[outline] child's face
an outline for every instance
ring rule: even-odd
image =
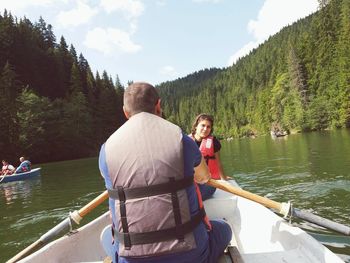
[[[212,125],[210,121],[207,120],[203,120],[199,122],[196,128],[196,133],[197,137],[203,138],[202,139],[207,137],[210,133],[212,128]]]

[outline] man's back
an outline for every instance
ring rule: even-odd
[[[213,228],[209,233],[203,221],[205,217],[204,209],[199,207],[200,193],[195,190],[194,177],[197,182],[204,183],[211,177],[197,146],[188,136],[184,135],[178,127],[160,118],[162,114],[159,95],[154,87],[148,83],[138,82],[130,85],[124,92],[124,104],[123,108],[125,115],[129,120],[111,136],[101,148],[99,160],[100,171],[104,178],[110,195],[110,208],[115,228],[114,246],[115,254],[114,262],[215,262],[219,255],[225,248],[231,238],[231,230],[226,222],[213,222]]]

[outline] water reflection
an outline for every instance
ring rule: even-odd
[[[34,179],[30,179],[22,181],[18,181],[1,184],[0,185],[0,196],[4,198],[5,202],[6,205],[10,205],[14,203],[16,199],[20,199],[22,203],[24,199],[25,200],[28,200],[32,194],[34,188],[40,187],[41,182],[40,178],[32,178]]]
[[[269,136],[257,138],[253,140],[247,139],[233,140],[229,142],[223,142],[223,147],[221,151],[221,157],[225,171],[229,175],[234,177],[246,190],[279,202],[291,201],[296,208],[308,211],[349,226],[350,201],[350,129],[315,133],[297,134],[273,139]],[[295,220],[295,224],[308,232],[315,232],[323,235],[321,242],[346,261],[350,263],[350,237],[339,238],[332,232],[312,224]],[[323,239],[327,236],[328,240]]]

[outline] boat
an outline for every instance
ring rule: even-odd
[[[271,137],[274,138],[279,137],[283,137],[288,135],[288,132],[286,131],[270,131]]]
[[[227,250],[223,253],[218,262],[223,263],[234,262],[257,263],[297,262],[302,263],[334,263],[343,262],[340,258],[303,230],[302,229],[292,225],[265,207],[257,203],[223,191],[218,189],[212,197],[204,202],[205,209],[210,219],[224,218],[230,225],[233,232],[233,237]],[[109,211],[82,227],[48,244],[39,250],[19,261],[23,263],[27,262],[34,263],[49,262],[53,263],[64,262],[102,262],[106,259],[107,255],[101,244],[100,237],[103,231],[110,223]],[[233,179],[227,182],[234,186],[238,186]]]
[[[40,172],[41,168],[34,168],[27,172],[16,174],[8,175],[4,176],[0,176],[0,183],[5,183],[9,182],[25,180],[31,178],[36,177],[40,175]]]

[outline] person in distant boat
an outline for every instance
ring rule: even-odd
[[[7,160],[2,160],[2,175],[10,175],[14,173],[15,171],[15,167],[10,164],[9,164]]]
[[[15,173],[19,174],[17,173],[22,173],[27,172],[31,170],[31,162],[27,160],[23,157],[20,157],[19,160],[20,160],[20,164],[17,168],[15,172]]]
[[[125,89],[123,111],[128,120],[117,130],[112,134],[101,148],[99,158],[99,167],[109,194],[109,201],[114,239],[112,258],[114,262],[143,262],[168,263],[185,262],[189,263],[198,262],[216,262],[227,246],[232,236],[231,227],[223,220],[207,220],[197,184],[204,184],[209,180],[210,176],[206,163],[194,141],[181,131],[179,127],[163,119],[159,96],[157,91],[152,85],[142,82],[132,84]]]
[[[198,115],[192,125],[190,137],[195,141],[201,152],[209,168],[211,174],[211,178],[218,180],[222,179],[227,181],[228,177],[224,173],[220,159],[219,152],[221,148],[221,143],[217,138],[212,135],[213,131],[214,119],[211,115],[202,113]],[[199,185],[203,200],[205,200],[212,196],[216,189],[208,185]]]

